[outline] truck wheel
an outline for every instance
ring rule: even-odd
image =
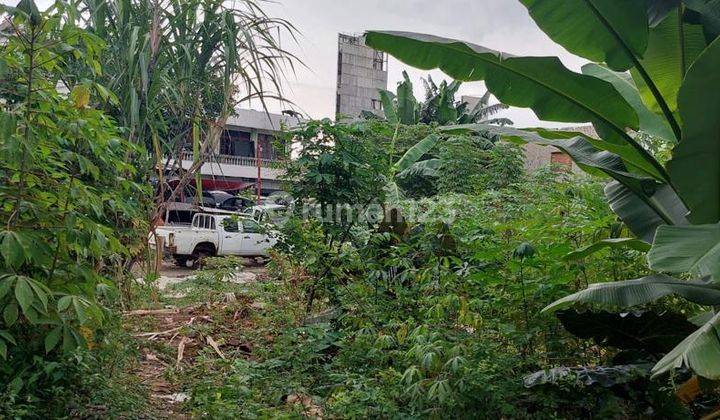
[[[197,250],[188,260],[186,266],[189,268],[198,269],[202,267],[204,263],[205,258],[213,255],[205,250]]]
[[[175,264],[175,265],[179,267],[183,267],[183,268],[187,266],[188,258],[184,256],[176,256],[175,258],[174,256]]]

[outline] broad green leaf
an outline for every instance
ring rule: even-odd
[[[653,242],[657,228],[662,225],[670,224],[677,225],[684,225],[688,224],[685,217],[687,210],[675,192],[667,185],[661,185],[647,188],[640,192],[631,189],[619,182],[611,182],[605,188],[605,196],[612,210],[637,237],[648,243]]]
[[[712,276],[716,281],[720,280],[720,223],[711,225],[671,226],[662,226],[658,228],[653,246],[648,255],[649,264],[651,269],[664,272],[675,273],[693,272],[701,276]]]
[[[3,359],[7,360],[7,347],[6,343],[2,340],[0,340],[0,355]]]
[[[714,310],[707,310],[687,319],[696,326],[700,327],[704,325],[711,320],[715,315]]]
[[[57,308],[58,312],[63,312],[67,310],[70,306],[72,303],[72,296],[68,295],[67,295],[60,298],[57,303]]]
[[[0,276],[0,299],[1,299],[11,290],[13,285],[14,285],[16,278],[16,276],[8,275],[4,275]]]
[[[403,71],[404,81],[399,84],[397,90],[397,112],[399,120],[402,124],[416,124],[418,120],[417,110],[418,106],[417,101],[414,96],[413,87],[407,72]]]
[[[71,90],[70,97],[74,104],[75,108],[80,109],[84,109],[89,105],[90,97],[90,90],[86,86],[82,85],[77,85]]]
[[[24,264],[26,259],[23,244],[22,246],[21,238],[17,232],[9,231],[4,231],[0,233],[0,240],[2,241],[0,245],[0,252],[1,252],[6,264],[11,267],[17,268]]]
[[[17,10],[21,11],[28,16],[30,22],[33,26],[37,26],[41,20],[41,14],[34,0],[22,0],[16,5]]]
[[[439,136],[435,134],[430,134],[407,150],[405,154],[398,160],[393,167],[393,171],[396,173],[401,172],[407,169],[415,163],[434,147],[439,140]]]
[[[443,162],[439,159],[428,159],[423,161],[417,162],[408,168],[397,174],[397,177],[402,178],[410,176],[418,176],[416,175],[431,177],[435,177],[439,176],[438,170]]]
[[[41,303],[44,310],[47,311],[48,295],[52,293],[47,287],[40,283],[32,279],[28,278],[28,283],[33,290],[38,299]]]
[[[684,4],[690,9],[700,14],[700,19],[707,41],[711,42],[720,35],[720,0],[684,0]]]
[[[633,365],[593,366],[569,367],[564,366],[538,371],[524,376],[523,381],[525,387],[529,388],[551,384],[561,387],[581,388],[596,385],[600,385],[607,387],[631,383],[635,382],[641,378],[646,378],[652,366],[651,364],[631,364]]]
[[[421,34],[400,32],[369,32],[366,36],[367,43],[374,48],[387,52],[409,65],[427,70],[438,68],[457,80],[468,81],[485,80],[488,88],[501,102],[510,105],[530,108],[543,120],[567,122],[598,122],[613,128],[616,132],[624,134],[626,128],[638,129],[638,119],[632,108],[610,84],[592,77],[575,73],[565,68],[556,57],[515,57],[480,46],[455,40]]]
[[[593,77],[572,72],[563,66],[557,57],[515,57],[473,44],[422,34],[399,32],[367,32],[366,41],[371,47],[391,54],[407,64],[426,70],[438,68],[457,80],[470,81],[485,80],[487,88],[503,103],[513,106],[531,108],[541,120],[580,123],[588,122],[593,123],[605,141],[630,146],[650,164],[656,160],[627,134],[627,129],[639,130],[639,121],[636,112],[610,83]],[[656,163],[656,171],[666,180],[663,167]]]
[[[646,49],[648,40],[648,16],[645,3],[641,1],[611,0],[521,0],[538,26],[554,41],[573,53],[595,62],[605,62],[615,71],[624,71],[634,66],[634,62],[630,54],[636,57],[641,57]]]
[[[720,38],[707,48],[691,67],[680,90],[679,99],[680,112],[683,122],[683,140],[674,148],[672,160],[668,164],[668,169],[674,184],[690,211],[688,218],[694,224],[706,224],[720,222],[720,117],[720,66]]]
[[[17,345],[17,343],[15,339],[9,332],[4,330],[0,330],[0,338],[1,338],[10,343],[14,345]]]
[[[677,16],[672,12],[663,22],[656,27],[651,29],[648,46],[641,63],[667,104],[671,112],[677,112],[677,95],[686,71],[707,45],[700,26],[696,25],[684,24],[681,32]],[[663,115],[660,107],[650,89],[636,69],[632,69],[631,73],[640,92],[644,102],[650,110],[658,114]]]
[[[62,348],[63,352],[68,353],[72,351],[78,347],[78,341],[75,332],[71,328],[67,326],[62,326],[63,333]]]
[[[648,17],[650,27],[655,27],[664,20],[671,11],[676,10],[681,0],[646,0]]]
[[[390,92],[383,90],[379,92],[383,107],[383,111],[386,119],[389,124],[394,125],[398,124],[398,117],[394,102],[395,95]]]
[[[44,340],[45,349],[46,353],[49,353],[56,347],[60,340],[63,330],[63,326],[57,326],[49,332],[46,336]]]
[[[612,238],[610,239],[605,239],[594,243],[586,247],[579,249],[564,256],[564,259],[570,261],[581,259],[607,248],[618,249],[623,249],[628,248],[643,252],[647,251],[651,248],[649,244],[641,240],[633,238]]]
[[[3,314],[3,318],[5,325],[9,327],[15,324],[18,318],[18,308],[17,304],[13,302],[4,307]]]
[[[22,309],[23,313],[27,314],[30,311],[34,298],[32,289],[25,277],[18,277],[16,282],[15,289],[15,296],[18,303]]]
[[[385,194],[386,202],[393,205],[398,204],[404,197],[404,195],[399,187],[396,182],[391,180],[386,183],[383,188]]]
[[[667,121],[662,118],[648,109],[643,102],[639,92],[631,76],[627,73],[618,73],[600,65],[593,63],[583,66],[582,70],[583,74],[593,76],[611,83],[633,108],[639,116],[639,130],[652,136],[664,139],[673,143],[677,143],[675,136]]]
[[[553,311],[578,303],[595,304],[606,307],[619,308],[625,308],[650,303],[668,295],[678,295],[691,302],[703,305],[720,305],[720,285],[701,281],[689,281],[679,280],[663,275],[651,275],[639,279],[616,282],[592,284],[586,289],[560,299],[544,308],[542,312]]]
[[[88,323],[88,316],[86,312],[85,303],[78,298],[73,298],[73,305],[77,319],[82,326]]]
[[[679,344],[652,368],[653,378],[671,370],[685,366],[692,370],[696,374],[705,378],[715,380],[720,379],[720,364],[718,360],[720,353],[720,314],[717,314],[708,322],[684,340]]]

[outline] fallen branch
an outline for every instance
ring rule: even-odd
[[[138,338],[141,337],[148,337],[152,339],[158,336],[169,334],[177,331],[181,329],[184,325],[182,326],[176,327],[169,330],[157,332],[154,332],[138,333],[131,335]]]
[[[207,342],[223,360],[224,359],[226,358],[219,348],[218,344],[214,341],[212,337],[208,335],[206,338]]]
[[[157,315],[176,314],[180,313],[180,308],[171,308],[169,309],[145,310],[136,310],[125,312],[124,311],[123,316],[149,315]]]
[[[186,343],[189,340],[185,337],[182,337],[178,346],[178,350],[177,357],[176,365],[180,366],[179,365],[180,363],[183,359],[184,354],[184,350]]]

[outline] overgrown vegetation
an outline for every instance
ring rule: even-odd
[[[31,0],[21,0],[16,8],[6,7],[0,58],[0,314],[0,417],[94,417],[327,418],[688,418],[717,415],[719,355],[718,156],[718,6],[712,1],[603,1],[521,0],[542,30],[566,49],[594,62],[576,74],[549,57],[514,57],[471,44],[413,33],[369,32],[366,43],[421,69],[441,68],[458,81],[426,82],[425,101],[416,100],[407,74],[394,93],[381,91],[384,113],[350,121],[308,121],[286,135],[297,151],[284,162],[286,189],[294,199],[267,268],[236,258],[208,258],[201,270],[178,277],[140,274],[151,223],[160,207],[151,202],[170,197],[194,179],[201,190],[197,171],[239,99],[276,97],[283,72],[296,60],[280,47],[277,33],[295,34],[291,23],[270,17],[252,0],[231,7],[224,2],[59,1],[42,13]],[[594,178],[551,166],[527,173],[517,143],[532,143],[558,147]],[[501,113],[508,105],[529,107],[543,120],[593,124],[600,138],[566,130],[516,129]],[[170,192],[164,182],[165,169],[187,146],[195,163]],[[489,92],[474,107],[456,97],[461,81],[485,80]],[[156,177],[160,188],[153,193],[148,182]]]
[[[32,2],[24,1],[12,12],[10,24],[15,32],[3,45],[1,58],[3,107],[0,151],[2,158],[0,197],[3,226],[0,235],[0,310],[3,316],[0,331],[0,370],[3,379],[0,400],[10,416],[21,416],[36,404],[50,404],[48,411],[60,415],[71,401],[68,387],[93,380],[84,374],[88,364],[98,368],[95,357],[79,349],[107,345],[102,328],[111,316],[101,304],[117,290],[112,280],[142,232],[142,204],[148,191],[134,182],[137,173],[129,158],[141,163],[145,157],[144,150],[135,148],[123,138],[112,120],[90,106],[90,90],[83,85],[71,86],[70,95],[60,94],[56,88],[67,73],[69,57],[73,57],[74,65],[97,69],[97,56],[91,53],[102,47],[101,41],[55,16],[42,16]]]

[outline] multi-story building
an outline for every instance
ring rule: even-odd
[[[337,85],[336,106],[336,117],[357,118],[364,111],[374,112],[381,116],[382,110],[382,104],[380,100],[379,90],[387,90],[388,76],[388,58],[387,54],[373,49],[365,45],[363,37],[344,34],[339,34],[338,41]]]
[[[200,170],[204,190],[219,190],[234,191],[257,186],[259,168],[263,195],[279,190],[281,186],[279,181],[282,171],[277,167],[278,157],[284,153],[285,146],[277,137],[283,127],[288,128],[296,126],[299,122],[296,117],[268,113],[252,110],[238,110],[237,115],[229,119],[218,144],[214,145],[214,150],[203,157],[204,163]],[[184,150],[181,155],[182,169],[189,169],[193,163],[193,154],[191,150]]]

